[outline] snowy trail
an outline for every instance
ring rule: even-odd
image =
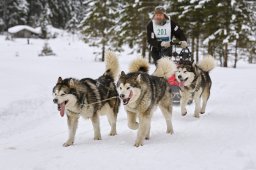
[[[216,68],[211,74],[213,85],[211,96],[205,115],[198,119],[193,117],[193,105],[188,107],[188,114],[185,118],[180,115],[179,107],[174,107],[173,116],[173,123],[175,134],[171,136],[165,133],[165,120],[158,109],[152,119],[152,128],[151,139],[142,147],[138,148],[132,147],[136,137],[136,131],[130,130],[127,126],[126,114],[122,106],[119,112],[117,126],[118,135],[114,137],[107,136],[110,129],[106,117],[101,117],[101,131],[103,140],[94,142],[91,121],[80,119],[75,145],[67,148],[61,147],[67,137],[67,132],[66,118],[61,118],[56,107],[52,102],[51,90],[59,75],[66,77],[73,76],[80,78],[87,76],[97,78],[104,70],[104,63],[94,63],[92,58],[80,57],[70,58],[73,48],[61,57],[35,58],[33,54],[26,53],[17,58],[7,52],[10,47],[0,48],[0,52],[7,54],[0,59],[0,75],[1,79],[0,92],[3,97],[0,103],[0,169],[17,170],[38,170],[59,169],[63,170],[76,169],[180,169],[201,169],[214,170],[218,169],[229,170],[256,170],[256,164],[256,112],[254,108],[256,101],[256,87],[252,85],[247,85],[244,80],[248,80],[249,83],[256,84],[255,74],[256,66],[243,64],[237,69],[230,69]],[[120,57],[121,67],[127,70],[127,62],[132,59],[128,57]],[[60,44],[52,42],[56,51],[61,51]]]

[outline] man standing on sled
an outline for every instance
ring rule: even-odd
[[[147,40],[150,46],[150,50],[155,64],[156,64],[158,59],[159,59],[163,56],[172,56],[172,49],[171,45],[172,37],[175,36],[179,41],[180,39],[180,45],[182,48],[186,48],[187,46],[186,38],[183,32],[166,14],[165,8],[161,6],[157,6],[155,9],[153,19],[148,23],[147,28]]]

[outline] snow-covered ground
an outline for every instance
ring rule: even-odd
[[[211,72],[213,84],[211,96],[207,109],[206,114],[197,119],[192,116],[193,105],[188,107],[189,113],[186,117],[180,116],[179,107],[174,107],[173,118],[173,123],[175,134],[171,136],[165,133],[165,120],[158,109],[152,120],[152,132],[151,139],[142,147],[137,148],[133,147],[137,131],[130,130],[127,126],[126,114],[122,106],[118,115],[117,136],[111,137],[107,135],[110,128],[105,117],[101,117],[101,128],[103,141],[94,141],[91,121],[80,119],[75,145],[66,148],[62,147],[67,137],[67,132],[66,118],[61,118],[52,100],[52,88],[57,80],[58,76],[79,78],[86,77],[96,78],[104,72],[104,63],[94,62],[93,48],[87,46],[82,42],[67,36],[48,41],[57,56],[47,57],[38,57],[45,41],[31,39],[31,45],[27,45],[26,39],[18,39],[14,41],[5,41],[3,36],[0,36],[0,92],[1,96],[0,103],[0,170],[39,170],[102,169],[154,169],[197,170],[201,169],[214,170],[256,170],[256,113],[255,109],[256,99],[256,65],[239,64],[237,69],[231,69],[217,68]],[[120,54],[119,59],[123,70],[127,70],[128,64],[135,56]]]

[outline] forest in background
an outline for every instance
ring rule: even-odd
[[[237,61],[241,59],[246,60],[250,63],[256,63],[256,2],[252,0],[173,0],[169,1],[155,0],[118,0],[114,1],[108,0],[0,0],[0,32],[4,33],[11,27],[17,25],[28,25],[34,27],[50,25],[74,33],[82,33],[84,42],[100,48],[99,54],[104,61],[104,53],[106,49],[110,49],[118,51],[122,51],[124,47],[128,45],[134,52],[138,52],[144,57],[148,57],[149,53],[146,37],[146,26],[152,17],[155,6],[161,5],[165,7],[169,16],[182,28],[188,39],[189,47],[192,51],[195,61],[199,60],[200,52],[204,51],[214,56],[219,62],[220,66],[227,67],[236,67]]]

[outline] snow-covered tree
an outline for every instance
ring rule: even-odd
[[[52,25],[58,28],[65,28],[67,22],[71,19],[72,7],[72,0],[48,0],[48,5],[51,12],[50,20],[51,20]]]
[[[113,37],[119,37],[116,33],[115,29],[118,25],[116,22],[119,10],[118,7],[118,1],[104,0],[85,0],[84,3],[87,7],[86,14],[86,16],[82,21],[80,25],[81,29],[81,32],[84,36],[84,41],[90,45],[92,46],[101,47],[102,61],[104,61],[104,56],[106,48],[114,48],[118,51],[118,47],[114,47],[113,45],[115,41],[113,43]]]
[[[73,12],[72,17],[67,23],[66,25],[66,29],[73,34],[75,34],[75,33],[78,29],[79,22],[77,18],[77,16],[75,12]]]
[[[51,15],[48,5],[49,4],[44,4],[43,10],[41,16],[40,14],[39,24],[40,22],[41,32],[41,37],[45,39],[48,38],[48,32],[47,27],[50,23],[50,19],[49,18]]]
[[[4,30],[7,30],[9,27],[22,24],[26,24],[27,10],[29,9],[27,8],[28,4],[26,0],[1,0],[0,3],[0,19],[4,24]]]
[[[40,21],[39,23],[41,15],[44,9],[45,4],[46,6],[46,1],[36,0],[27,0],[28,4],[28,9],[27,20],[27,24],[33,27],[41,26],[40,25]]]

